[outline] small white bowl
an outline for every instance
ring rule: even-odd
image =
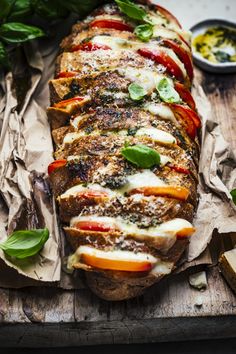
[[[234,63],[230,62],[222,63],[213,63],[202,57],[201,54],[196,52],[193,47],[193,60],[195,64],[204,70],[209,72],[218,73],[231,73],[236,72],[236,62]],[[236,30],[236,23],[229,21],[221,19],[209,19],[200,22],[191,27],[190,30],[192,33],[192,41],[196,37],[201,34],[204,34],[209,28],[218,26],[231,28]]]

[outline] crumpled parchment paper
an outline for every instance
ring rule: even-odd
[[[76,276],[70,276],[61,271],[61,259],[66,252],[66,243],[58,225],[55,204],[49,190],[46,171],[48,165],[52,160],[53,149],[50,131],[45,110],[49,103],[48,80],[53,77],[55,60],[60,40],[70,31],[71,21],[69,20],[58,28],[57,36],[50,40],[42,39],[39,44],[33,43],[28,44],[24,47],[26,64],[30,67],[31,85],[27,92],[23,106],[18,114],[15,108],[17,103],[12,85],[12,73],[1,78],[0,85],[0,178],[0,241],[4,240],[13,229],[41,227],[47,227],[50,231],[50,237],[42,251],[35,259],[33,263],[28,261],[13,263],[0,250],[0,257],[3,262],[0,271],[0,287],[16,287],[40,285],[60,281],[52,284],[66,288],[77,288],[84,285],[76,280]],[[211,254],[206,248],[212,237],[213,230],[217,229],[221,233],[236,232],[236,210],[231,200],[229,190],[236,186],[236,155],[222,137],[219,127],[212,116],[210,104],[200,86],[195,82],[193,93],[203,122],[202,133],[202,150],[199,169],[200,182],[199,187],[199,203],[194,223],[198,231],[191,239],[189,248],[186,254],[186,259],[192,262],[183,264],[180,271],[194,265],[211,263]],[[23,70],[19,65],[19,71]]]

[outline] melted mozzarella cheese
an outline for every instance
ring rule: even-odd
[[[162,237],[166,238],[169,237],[175,240],[175,237],[177,233],[186,228],[192,228],[192,224],[184,219],[177,218],[163,223],[154,227],[145,228],[141,229],[135,223],[130,223],[126,221],[120,217],[107,217],[101,216],[92,215],[88,216],[79,216],[71,218],[70,226],[73,227],[80,221],[92,221],[96,222],[103,223],[121,231],[124,235],[128,235],[148,237]]]
[[[145,106],[145,109],[149,111],[151,114],[156,115],[161,118],[165,120],[169,120],[173,122],[174,124],[178,124],[178,123],[172,110],[167,106],[163,104],[149,103]]]
[[[163,131],[155,128],[141,128],[136,132],[135,136],[148,136],[157,141],[162,142],[168,144],[176,144],[177,142],[174,136],[169,133]]]
[[[89,190],[94,191],[104,192],[106,193],[111,197],[117,194],[108,188],[105,188],[98,184],[89,184],[86,186],[81,185],[83,184],[77,184],[79,185],[74,186],[68,190],[60,196],[60,199],[66,198],[70,196],[76,196],[78,193]]]
[[[140,68],[128,67],[126,68],[122,68],[118,69],[119,73],[124,76],[131,81],[140,84],[144,88],[147,93],[152,93],[156,88],[156,87],[160,81],[161,80],[165,77],[163,74],[160,74],[152,70],[144,69]]]
[[[128,183],[122,187],[122,189],[118,190],[122,193],[127,193],[131,191],[132,190],[148,186],[149,187],[154,187],[166,185],[166,184],[151,171],[149,170],[144,170],[143,172],[139,173],[126,177]]]
[[[130,251],[120,250],[108,251],[104,251],[97,249],[94,248],[90,246],[81,246],[77,249],[76,253],[79,255],[85,254],[96,257],[100,258],[113,260],[141,262],[149,262],[155,264],[158,260],[158,259],[150,254],[138,252],[136,253]]]
[[[158,277],[159,275],[166,274],[170,274],[173,268],[174,264],[173,262],[169,262],[161,261],[163,262],[158,262],[151,271],[151,274]]]

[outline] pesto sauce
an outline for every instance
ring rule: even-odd
[[[195,51],[200,54],[204,58],[214,63],[219,63],[236,62],[236,30],[228,27],[218,26],[220,27],[212,27],[208,29],[205,33],[201,34],[194,38],[193,43],[193,47]]]

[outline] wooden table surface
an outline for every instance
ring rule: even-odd
[[[225,282],[216,266],[207,270],[208,282],[208,287],[203,293],[189,287],[187,274],[176,275],[163,280],[152,288],[143,296],[137,299],[115,303],[110,303],[100,300],[87,289],[76,291],[65,291],[53,288],[29,288],[18,290],[0,289],[0,346],[41,347],[70,346],[121,343],[141,343],[159,341],[172,341],[205,338],[213,338],[232,337],[236,336],[236,297]],[[224,137],[236,148],[236,95],[236,75],[223,75],[219,76],[198,72],[200,81],[212,104],[214,113],[221,125]],[[201,296],[202,306],[195,305]]]

